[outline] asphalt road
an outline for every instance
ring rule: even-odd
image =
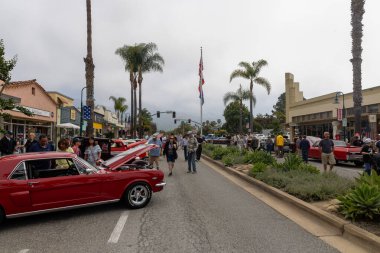
[[[176,168],[172,177],[167,178],[167,186],[164,191],[154,195],[151,202],[146,208],[138,210],[128,210],[121,204],[115,204],[8,220],[0,229],[0,253],[17,252],[140,252],[254,252],[260,253],[271,252],[303,252],[338,252],[316,237],[312,235],[247,192],[202,163],[198,163],[198,174],[186,174],[186,165],[181,156],[176,164]],[[163,162],[161,168],[167,168]]]

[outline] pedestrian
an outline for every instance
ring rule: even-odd
[[[309,153],[310,145],[309,141],[306,139],[306,135],[303,135],[302,139],[299,143],[299,150],[300,148],[302,158],[305,163],[308,163],[308,157]]]
[[[95,144],[95,140],[94,137],[89,137],[87,147],[86,145],[85,153],[85,157],[84,159],[92,165],[95,166],[100,165],[101,159],[101,149],[99,145]]]
[[[358,147],[362,147],[363,145],[363,141],[359,139],[359,135],[355,135],[351,145],[354,146]]]
[[[58,149],[57,151],[61,152],[65,152],[74,153],[74,151],[70,146],[69,141],[66,139],[61,139],[58,143]]]
[[[377,150],[377,153],[380,153],[380,135],[379,133],[376,137],[376,141],[375,144],[374,144]]]
[[[269,152],[270,156],[273,149],[273,146],[274,144],[272,139],[269,135],[266,141],[266,150],[268,154]]]
[[[298,155],[302,155],[302,153],[300,147],[300,142],[302,141],[303,137],[301,139],[301,136],[297,136],[295,139],[295,144],[296,152]]]
[[[198,147],[198,143],[197,138],[195,138],[192,132],[189,132],[188,149],[188,169],[187,173],[191,173],[191,171],[194,175],[197,172],[196,167],[195,158],[196,160],[196,151]]]
[[[373,164],[376,171],[379,176],[380,174],[380,152],[377,152],[373,157]]]
[[[186,135],[182,138],[182,142],[181,145],[184,152],[184,157],[186,162],[188,159],[188,136]]]
[[[327,170],[327,165],[328,163],[330,167],[330,171],[332,171],[333,167],[335,164],[334,149],[334,145],[333,141],[328,137],[330,136],[329,132],[324,132],[324,139],[322,139],[319,143],[319,149],[321,152],[321,158],[325,173]]]
[[[251,147],[253,151],[257,150],[259,146],[259,141],[257,137],[255,136],[253,136],[252,139],[251,145],[252,145]]]
[[[371,145],[371,140],[372,139],[368,138],[364,140],[364,145],[362,146],[361,153],[363,157],[364,167],[364,171],[369,175],[371,174],[372,164],[372,155],[373,153]]]
[[[199,134],[197,137],[198,146],[196,152],[196,160],[197,162],[200,161],[202,152],[202,144],[204,141],[204,140]]]
[[[283,157],[284,147],[284,138],[281,132],[276,136],[275,143],[275,144],[277,148],[277,156],[279,157]]]
[[[159,170],[159,158],[161,154],[162,150],[162,144],[161,140],[156,137],[158,136],[157,134],[153,134],[152,139],[148,141],[148,144],[152,144],[156,145],[156,147],[150,150],[149,153],[149,164],[153,169],[154,165],[155,163],[156,165],[156,169]]]
[[[11,131],[7,131],[4,136],[0,141],[0,150],[2,155],[9,155],[14,153],[15,151],[16,143],[14,139],[13,138],[13,134]]]
[[[178,158],[177,151],[178,146],[174,136],[172,135],[171,135],[165,146],[163,153],[166,157],[168,165],[169,172],[168,176],[172,176],[174,167],[175,160]]]
[[[74,152],[77,156],[81,157],[81,149],[80,151],[81,142],[79,138],[75,138],[73,139],[72,148]]]
[[[29,137],[24,146],[25,150],[25,152],[30,152],[30,150],[29,150],[32,145],[36,143],[37,143],[36,136],[34,132],[30,132],[28,137]]]
[[[31,145],[28,152],[41,152],[54,151],[54,150],[51,144],[48,143],[48,138],[46,135],[42,134],[39,137],[39,141]]]

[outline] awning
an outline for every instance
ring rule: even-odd
[[[74,124],[70,123],[65,123],[61,124],[57,124],[57,127],[60,128],[68,128],[75,129],[79,129],[80,127]]]

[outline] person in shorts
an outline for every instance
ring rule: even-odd
[[[167,159],[168,166],[169,172],[168,176],[172,176],[174,167],[175,160],[178,158],[177,151],[178,146],[174,136],[172,135],[171,135],[166,143],[163,153],[163,155],[165,155]]]
[[[335,164],[336,163],[334,155],[334,145],[333,141],[328,137],[330,136],[329,132],[324,132],[324,139],[322,139],[319,143],[319,149],[321,152],[321,158],[324,170],[325,173],[327,170],[327,164],[329,164],[330,168],[329,172],[330,171],[332,171],[333,167]]]
[[[148,144],[155,144],[157,147],[150,150],[149,153],[149,162],[150,166],[154,167],[154,164],[156,164],[156,168],[158,171],[159,167],[159,158],[161,154],[162,144],[161,140],[157,138],[157,134],[154,134],[152,139],[150,140],[149,140]]]

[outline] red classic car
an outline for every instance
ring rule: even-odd
[[[142,208],[148,204],[154,192],[161,191],[165,185],[163,172],[158,170],[142,169],[133,163],[138,156],[149,151],[154,145],[143,144],[128,150],[104,162],[98,167],[94,167],[74,154],[63,152],[53,152],[31,153],[4,156],[0,158],[0,222],[6,217],[9,218],[74,208],[120,201],[124,201],[129,208]]]
[[[346,162],[353,162],[356,164],[355,165],[359,166],[363,164],[363,159],[361,153],[361,147],[350,146],[350,145],[345,143],[344,141],[338,140],[333,140],[334,144],[334,155],[337,163],[341,161]],[[320,161],[321,157],[321,153],[319,149],[319,144],[320,140],[318,140],[314,142],[309,151],[309,158],[319,159]]]
[[[144,144],[148,141],[144,140],[135,141],[131,143],[126,142],[125,140],[119,139],[113,139],[111,143],[111,155],[114,156],[123,152],[131,148],[135,147],[139,145]],[[142,155],[140,158],[143,158],[147,155],[143,154]]]

